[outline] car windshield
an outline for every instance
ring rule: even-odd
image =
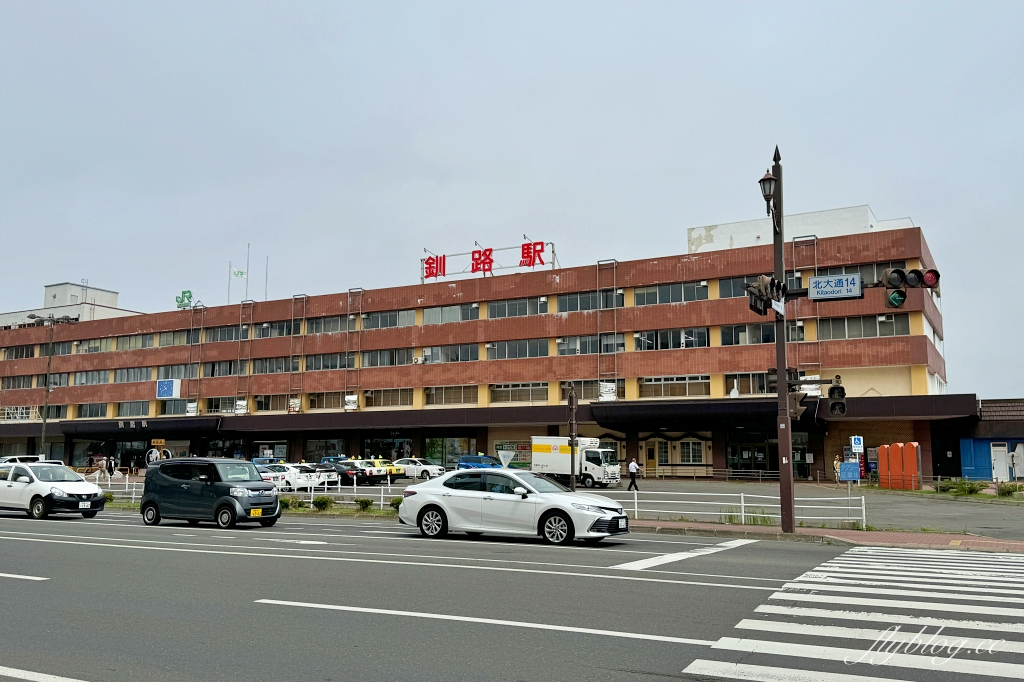
[[[262,481],[262,478],[256,468],[251,462],[241,462],[219,463],[216,464],[217,470],[222,480],[229,482]]]
[[[543,475],[530,472],[516,472],[521,479],[535,489],[538,493],[547,493],[566,492],[570,490],[562,485]]]
[[[76,482],[84,480],[79,475],[67,467],[59,465],[43,465],[39,466],[32,466],[31,470],[40,481],[47,482]]]

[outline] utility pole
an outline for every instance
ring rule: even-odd
[[[570,490],[576,491],[576,482],[575,469],[577,450],[577,422],[576,415],[578,402],[574,384],[570,382],[570,389],[568,398],[569,418],[569,435],[570,457]]]

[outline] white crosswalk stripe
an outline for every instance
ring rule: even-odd
[[[995,678],[1024,680],[1024,555],[957,551],[856,547],[785,584],[754,612],[756,617],[742,619],[736,626],[738,637],[719,638],[707,655],[693,662],[682,672],[697,679],[748,680],[759,682],[918,682]]]

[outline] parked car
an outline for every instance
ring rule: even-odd
[[[273,526],[281,514],[276,485],[265,481],[250,461],[222,458],[180,458],[153,463],[147,467],[144,490],[140,505],[140,512],[146,525],[157,525],[163,519],[184,519],[194,525],[202,521],[215,521],[220,528],[229,528],[240,522],[257,522],[266,527]]]
[[[457,465],[457,469],[490,468],[502,468],[500,461],[493,457],[482,455],[476,456],[461,456]]]
[[[257,471],[259,472],[263,480],[269,482],[274,483],[277,488],[285,488],[287,485],[284,474],[282,473],[272,471],[264,466],[256,466]]]
[[[393,480],[406,477],[406,473],[404,467],[398,465],[389,460],[383,459],[377,459],[375,458],[370,460],[378,467],[386,469],[386,475],[390,477]]]
[[[403,501],[399,508],[399,521],[404,524],[417,526],[426,538],[442,537],[450,531],[463,531],[471,534],[492,533],[500,535],[539,536],[549,544],[567,544],[578,538],[594,543],[608,536],[629,532],[628,519],[620,503],[605,497],[587,493],[577,493],[542,475],[527,471],[505,469],[501,471],[454,471],[426,482],[410,486],[403,491]]]
[[[320,459],[322,464],[332,464],[349,460],[350,458],[346,456],[324,456]]]
[[[315,477],[315,487],[336,487],[339,483],[339,478],[337,470],[332,466],[325,464],[315,464],[311,465],[305,465],[313,470]]]
[[[371,460],[365,460],[357,459],[351,461],[354,465],[364,470],[369,483],[377,483],[387,478],[387,471],[384,467],[379,467]]]
[[[39,462],[40,456],[20,455],[18,456],[10,456],[0,457],[0,464],[7,463],[30,463]]]
[[[254,465],[261,466],[265,466],[269,464],[283,464],[287,462],[282,458],[268,457],[255,457],[251,460]]]
[[[334,462],[332,465],[338,473],[341,486],[351,486],[354,478],[357,486],[369,484],[377,480],[369,475],[368,470],[357,466],[351,461],[345,461],[341,462]]]
[[[92,518],[103,509],[106,501],[103,491],[63,464],[56,464],[33,462],[23,463],[8,462],[0,464],[0,509],[27,512],[32,518],[41,519],[52,513],[79,513],[86,518]]]
[[[285,475],[285,484],[284,489],[296,491],[310,489],[315,480],[315,476],[312,472],[300,470],[294,465],[279,463],[265,465],[267,469],[273,472]]]
[[[402,466],[405,470],[406,476],[410,478],[416,478],[429,479],[444,474],[445,470],[443,466],[431,464],[428,460],[420,458],[406,458],[395,461],[395,464]]]

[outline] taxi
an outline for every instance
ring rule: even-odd
[[[369,461],[372,461],[376,467],[386,469],[387,474],[391,479],[402,478],[406,477],[405,467],[397,465],[390,460],[382,459],[373,459]]]

